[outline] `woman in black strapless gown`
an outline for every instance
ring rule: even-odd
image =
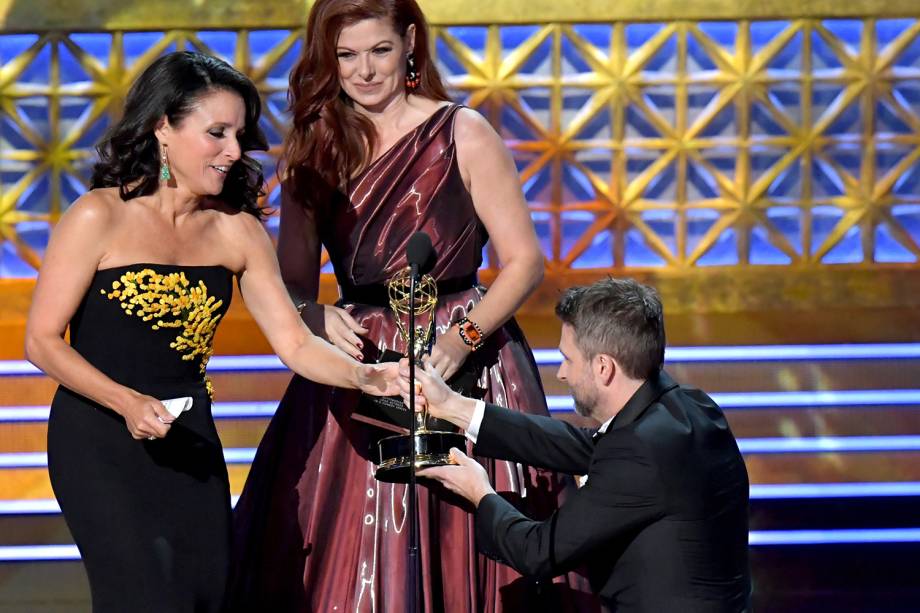
[[[258,220],[261,212],[257,204],[263,181],[260,166],[241,152],[266,147],[257,125],[261,105],[254,85],[226,63],[201,54],[182,52],[161,57],[146,70],[129,92],[124,116],[102,143],[90,191],[69,209],[54,230],[36,287],[26,333],[26,357],[61,384],[52,402],[48,439],[49,470],[53,489],[86,566],[95,612],[215,612],[221,609],[227,582],[230,530],[230,491],[222,450],[211,412],[211,389],[205,373],[215,331],[230,302],[234,276],[250,311],[281,358],[297,373],[323,383],[387,395],[397,393],[395,366],[368,367],[307,331],[283,286],[271,242]],[[172,410],[160,401],[185,398],[187,411]],[[71,345],[63,340],[69,325]]]
[[[232,272],[220,266],[177,266],[158,264],[138,264],[98,270],[70,326],[71,346],[81,357],[114,381],[156,399],[192,397],[192,406],[175,420],[164,438],[136,441],[126,432],[124,419],[116,412],[61,385],[52,404],[48,435],[49,469],[54,491],[83,557],[93,591],[94,609],[109,611],[212,611],[223,596],[230,525],[230,489],[221,445],[211,414],[211,403],[203,373],[214,330],[229,305],[232,292]],[[175,280],[174,290],[153,290],[157,300],[175,303],[191,297],[191,305],[181,315],[143,320],[153,310],[140,304],[129,315],[130,288],[139,282],[164,286]],[[196,344],[173,348],[178,338],[193,340],[199,322],[206,321]],[[162,326],[179,320],[179,328]]]

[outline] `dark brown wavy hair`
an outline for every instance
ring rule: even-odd
[[[233,92],[242,97],[245,107],[245,125],[239,140],[241,151],[268,150],[267,141],[258,123],[261,111],[261,102],[257,89],[249,79],[224,61],[199,52],[183,51],[164,55],[152,63],[135,81],[128,92],[122,118],[110,128],[96,148],[99,158],[93,169],[91,188],[117,187],[123,201],[155,193],[159,188],[160,157],[159,145],[154,133],[158,123],[165,115],[172,125],[179,125],[203,96],[218,90]],[[230,169],[218,198],[232,208],[251,214],[261,219],[266,212],[257,201],[263,194],[264,180],[261,163],[244,154]]]
[[[321,192],[344,186],[350,177],[367,164],[377,141],[372,123],[353,108],[353,103],[340,86],[336,44],[342,28],[366,19],[388,19],[399,35],[404,37],[410,24],[415,24],[414,58],[421,82],[413,94],[435,100],[450,100],[430,53],[430,44],[427,23],[415,0],[317,0],[310,11],[302,54],[291,73],[288,99],[293,122],[284,143],[281,167],[293,186],[294,195],[307,206],[319,187]],[[322,181],[326,186],[316,186],[316,180]]]

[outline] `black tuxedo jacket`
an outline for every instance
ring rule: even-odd
[[[530,416],[487,404],[474,453],[573,474],[587,474],[587,482],[572,495],[548,521],[531,521],[498,495],[486,495],[476,511],[476,539],[483,552],[506,563],[523,574],[547,579],[582,564],[587,568],[591,584],[608,606],[617,611],[732,612],[749,609],[751,586],[748,558],[748,478],[742,456],[720,408],[704,392],[680,387],[663,372],[639,388],[602,435],[548,417]]]

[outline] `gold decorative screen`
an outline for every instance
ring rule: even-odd
[[[914,270],[920,250],[920,12],[901,2],[864,2],[862,7],[813,6],[811,15],[790,1],[786,15],[776,3],[749,11],[713,1],[709,19],[701,6],[683,14],[680,2],[665,2],[647,15],[640,3],[604,9],[601,3],[538,3],[510,2],[502,19],[491,4],[473,2],[501,21],[485,24],[469,23],[477,8],[466,2],[423,2],[434,23],[435,56],[457,100],[481,111],[501,133],[513,151],[547,260],[548,280],[628,271],[660,278],[694,279],[716,271],[763,275],[788,284],[789,275],[830,270]],[[287,75],[299,51],[307,5],[289,2],[237,3],[233,14],[213,7],[224,3],[195,4],[183,29],[175,29],[175,13],[158,18],[171,29],[153,29],[138,7],[93,13],[79,3],[72,9],[86,31],[62,31],[52,17],[47,28],[23,29],[32,13],[11,3],[0,39],[0,228],[3,238],[0,277],[30,277],[40,262],[50,224],[84,190],[93,156],[92,146],[120,108],[128,85],[159,53],[193,47],[226,58],[252,77],[265,97],[264,126],[276,148],[263,158],[269,177],[284,129]],[[268,201],[278,199],[275,182]],[[497,265],[487,254],[486,269]]]

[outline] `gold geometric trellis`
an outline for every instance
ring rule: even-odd
[[[750,267],[765,264],[813,269],[846,262],[864,268],[890,262],[914,265],[920,253],[920,22],[915,18],[803,19],[579,23],[542,23],[536,15],[533,24],[471,25],[438,24],[434,29],[437,60],[457,99],[482,112],[504,136],[515,156],[551,274],[574,270],[658,269],[685,272],[708,266]],[[83,188],[92,159],[92,143],[119,109],[128,85],[156,56],[170,49],[191,48],[222,55],[253,78],[266,100],[264,124],[275,147],[263,160],[270,178],[285,122],[286,73],[298,52],[302,29],[260,30],[240,26],[219,32],[183,30],[148,32],[123,30],[85,34],[0,34],[0,228],[6,251],[0,259],[0,276],[31,276],[40,261],[47,227]],[[278,196],[273,182],[270,202]]]
[[[650,25],[613,23],[606,47],[599,47],[572,25],[548,25],[535,29],[511,50],[502,46],[502,27],[488,28],[478,54],[447,31],[438,32],[445,45],[468,72],[452,82],[497,125],[517,122],[525,136],[509,140],[523,163],[523,182],[548,169],[551,176],[545,196],[531,199],[534,211],[549,213],[553,225],[550,264],[569,268],[602,232],[614,232],[612,267],[629,266],[627,233],[636,233],[667,268],[696,267],[728,230],[736,235],[734,265],[750,265],[755,230],[792,266],[820,266],[836,246],[858,229],[861,247],[854,261],[872,263],[876,258],[875,230],[883,226],[914,261],[920,253],[916,225],[908,231],[891,210],[920,203],[920,194],[894,189],[905,179],[920,172],[920,115],[901,90],[917,95],[919,22],[904,20],[895,25],[901,30],[883,46],[878,44],[875,19],[837,24],[805,19],[770,25],[767,38],[762,24],[743,20],[731,26],[682,22]],[[594,219],[568,248],[562,246],[566,211],[590,212]],[[580,199],[566,192],[565,167],[573,168],[588,186]],[[542,118],[527,105],[523,92],[543,89],[548,111]],[[839,211],[833,227],[818,236],[813,212]],[[522,70],[541,47],[548,49],[545,69],[527,73]],[[665,197],[648,197],[670,167],[673,187]],[[877,111],[881,108],[899,123],[897,132],[879,131]],[[796,220],[797,231],[780,228],[769,214],[777,209]],[[703,232],[693,232],[695,212],[707,211],[713,220]],[[569,110],[564,102],[568,91],[585,91],[582,103]],[[731,29],[733,49],[714,39],[710,32]],[[794,169],[799,176],[795,190],[775,189]],[[586,67],[566,65],[566,46]],[[674,230],[657,230],[649,220],[669,220]],[[858,117],[841,131],[839,123],[856,108]],[[694,172],[709,179],[702,191],[690,176]],[[643,36],[630,40],[630,28],[638,26]],[[829,192],[825,184],[833,181],[838,193]],[[713,127],[728,113],[728,124]],[[909,66],[897,63],[908,53]],[[608,118],[590,127],[603,112]],[[858,40],[852,40],[852,30],[861,30]],[[831,29],[844,24],[850,32]],[[761,40],[751,40],[757,28]]]
[[[94,144],[110,121],[119,115],[129,85],[155,59],[166,51],[189,48],[220,55],[204,41],[215,34],[175,31],[159,33],[120,32],[85,34],[51,34],[6,36],[0,34],[0,45],[19,52],[0,66],[0,122],[4,123],[0,138],[0,231],[4,239],[16,245],[20,258],[37,268],[43,244],[30,244],[20,236],[17,226],[56,221],[67,205],[85,189],[94,157]],[[242,30],[220,38],[231,40],[237,50],[227,59],[242,69],[258,84],[265,101],[262,124],[275,136],[276,147],[284,127],[279,113],[286,91],[286,75],[273,75],[273,70],[285,55],[291,56],[303,33],[297,30],[273,37],[273,47],[255,59],[249,49],[249,34]],[[271,168],[276,148],[264,160],[271,190],[277,187]]]

